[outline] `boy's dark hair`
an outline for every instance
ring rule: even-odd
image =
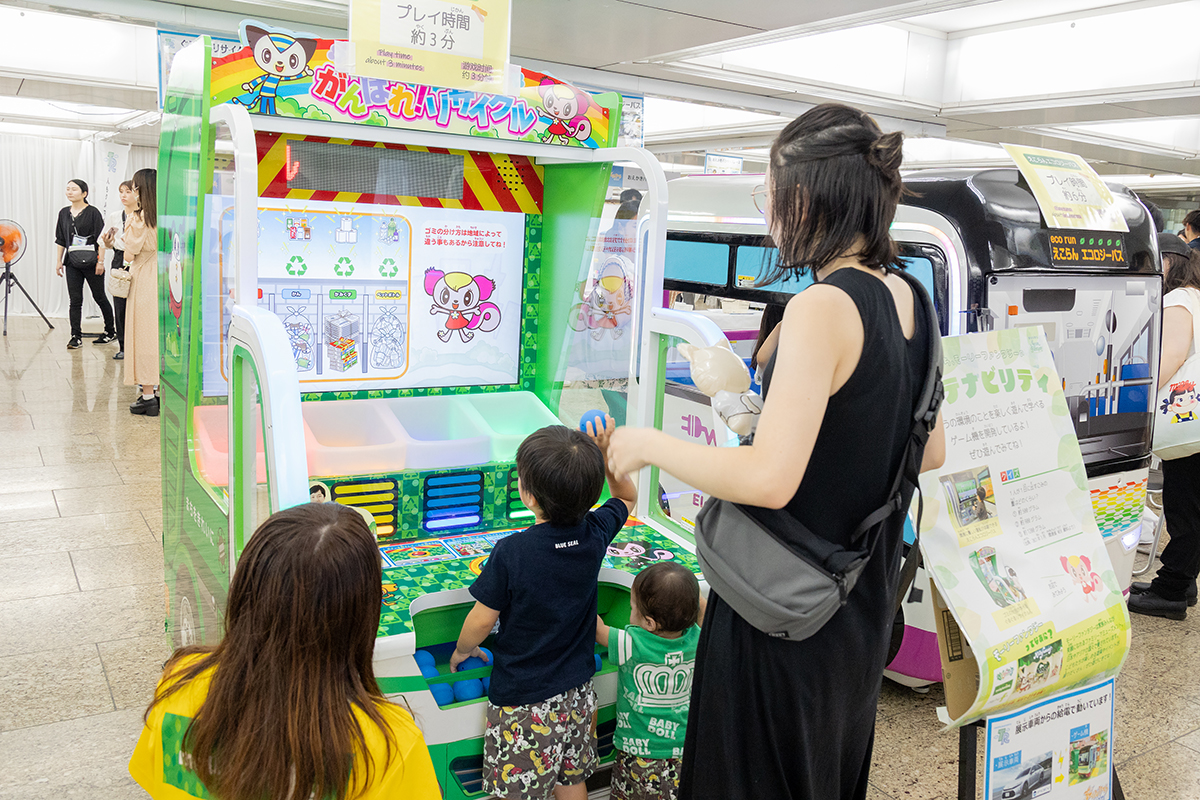
[[[583,432],[560,425],[551,425],[540,429],[529,435],[519,446],[516,456],[517,471],[523,488],[533,496],[548,521],[560,525],[576,525],[600,497],[605,482],[605,467],[603,455],[594,441]]]
[[[642,616],[653,619],[661,631],[673,632],[686,630],[697,622],[699,603],[699,588],[697,579],[691,570],[676,562],[665,561],[656,563],[638,573],[635,577],[632,589]]]
[[[1189,212],[1184,218],[1183,223],[1185,227],[1185,231],[1190,228],[1191,232],[1200,232],[1200,209]]]

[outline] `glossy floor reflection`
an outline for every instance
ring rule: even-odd
[[[98,798],[106,800],[147,797],[129,778],[125,766],[141,726],[141,715],[170,650],[165,635],[157,419],[133,416],[126,410],[135,393],[122,382],[122,363],[111,360],[115,344],[68,351],[65,320],[50,333],[38,319],[12,318],[8,337],[0,344],[0,799]],[[1134,616],[1133,647],[1117,685],[1115,763],[1128,798],[1200,799],[1200,679],[1200,608],[1183,623]],[[957,733],[940,733],[935,710],[944,700],[939,686],[923,695],[885,680],[878,713],[871,800],[952,800],[957,797]]]

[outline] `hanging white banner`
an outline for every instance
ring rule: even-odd
[[[94,146],[93,175],[93,183],[90,187],[89,202],[100,210],[107,220],[111,214],[120,212],[119,184],[123,181],[132,177],[129,171],[129,162],[130,146],[106,141],[97,141]]]

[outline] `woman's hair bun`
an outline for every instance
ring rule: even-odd
[[[868,162],[880,170],[890,180],[899,180],[899,172],[903,158],[903,134],[899,132],[891,132],[879,136],[870,146],[866,154]]]

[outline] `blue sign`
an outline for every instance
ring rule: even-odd
[[[999,772],[1017,766],[1021,763],[1021,758],[1022,754],[1019,750],[1014,753],[998,757],[994,759],[993,772]]]

